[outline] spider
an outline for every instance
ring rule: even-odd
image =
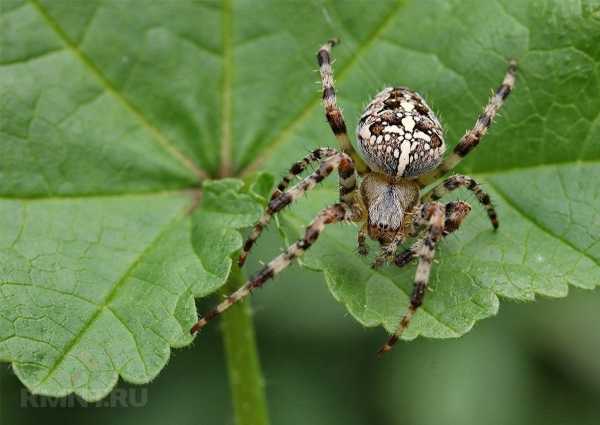
[[[373,263],[374,268],[390,263],[402,268],[414,258],[418,259],[413,289],[408,307],[401,319],[396,330],[377,353],[382,354],[391,350],[406,329],[424,300],[435,250],[442,238],[458,229],[472,207],[464,201],[440,203],[439,198],[460,187],[472,191],[487,213],[495,231],[499,226],[497,215],[489,196],[473,178],[461,174],[449,177],[421,195],[421,190],[453,169],[481,140],[515,84],[516,62],[511,59],[503,81],[472,128],[463,136],[450,155],[444,159],[445,145],[442,126],[421,95],[405,87],[388,87],[377,94],[364,111],[357,126],[358,152],[351,144],[342,113],[337,105],[331,63],[331,50],[338,40],[332,39],[322,46],[317,54],[322,87],[322,97],[326,118],[341,147],[341,151],[326,147],[316,149],[294,164],[273,192],[265,212],[254,227],[244,245],[239,258],[239,266],[243,265],[252,247],[272,217],[313,188],[336,170],[339,176],[339,202],[321,210],[305,231],[304,236],[266,265],[242,286],[197,321],[191,330],[194,334],[210,321],[280,272],[313,245],[327,225],[342,222],[354,222],[360,225],[357,238],[359,256],[366,256],[368,252],[366,241],[368,237],[380,243],[380,250]],[[289,183],[313,162],[319,162],[319,168],[288,190]],[[409,249],[400,250],[399,245],[410,239],[415,241]],[[357,185],[357,176],[363,180]]]

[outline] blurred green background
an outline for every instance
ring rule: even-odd
[[[502,303],[498,316],[478,323],[473,331],[458,340],[421,340],[400,344],[392,354],[380,360],[373,355],[386,336],[381,329],[366,329],[357,324],[331,296],[320,274],[294,266],[253,296],[258,341],[265,378],[272,424],[301,425],[402,424],[421,425],[462,424],[597,425],[600,421],[600,293],[572,289],[568,298],[558,300],[540,299],[532,304]],[[140,407],[122,407],[116,401],[113,407],[81,406],[73,400],[74,407],[22,407],[24,389],[5,363],[0,372],[0,417],[2,425],[39,424],[193,424],[197,425],[232,424],[233,418],[218,322],[199,336],[191,347],[173,351],[170,362],[155,381],[144,387],[133,386],[132,404],[145,404]],[[258,268],[257,259],[267,259],[278,252],[281,243],[272,231],[259,244],[249,269]],[[121,382],[116,391],[131,387]]]

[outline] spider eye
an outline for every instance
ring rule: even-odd
[[[425,101],[419,94],[404,87],[398,88],[387,88],[380,92],[367,107],[361,118],[357,131],[360,152],[364,160],[375,171],[398,177],[415,177],[424,174],[438,166],[445,151],[445,146],[442,127],[437,118]]]

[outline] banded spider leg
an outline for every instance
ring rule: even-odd
[[[248,295],[255,289],[260,287],[268,280],[284,269],[295,259],[301,256],[316,241],[326,225],[343,221],[358,221],[363,215],[354,198],[356,190],[356,174],[352,160],[349,156],[344,153],[333,152],[327,149],[322,149],[313,152],[291,168],[290,175],[298,174],[315,158],[324,154],[332,154],[322,161],[319,168],[296,185],[284,192],[289,182],[289,175],[285,177],[272,196],[268,206],[263,215],[259,220],[245,244],[240,260],[242,265],[251,248],[272,216],[313,188],[337,168],[340,176],[340,202],[322,210],[306,229],[304,237],[293,244],[259,271],[240,288],[231,294],[222,302],[199,319],[197,323],[191,328],[191,333],[198,332],[211,320]]]

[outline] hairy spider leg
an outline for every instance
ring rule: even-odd
[[[340,202],[351,204],[354,203],[354,192],[356,192],[356,173],[352,159],[344,153],[336,152],[334,155],[322,161],[319,168],[300,182],[288,190],[271,199],[265,211],[257,223],[256,223],[244,244],[238,262],[241,268],[244,264],[251,249],[258,238],[266,226],[270,221],[273,215],[277,213],[300,197],[306,192],[312,189],[335,170],[338,169],[340,188]]]
[[[398,340],[409,325],[414,315],[423,302],[428,283],[431,268],[436,246],[443,234],[445,219],[445,209],[443,205],[436,202],[421,205],[419,213],[417,215],[417,224],[426,224],[428,228],[426,236],[417,253],[419,260],[417,267],[414,284],[409,306],[402,318],[395,332],[382,347],[378,352],[378,356],[391,350],[393,346]]]
[[[368,223],[366,220],[360,228],[357,234],[358,252],[359,255],[364,256],[368,255],[368,248],[366,242],[366,241],[368,234]]]
[[[450,170],[457,166],[464,157],[473,149],[478,145],[481,139],[486,133],[499,109],[502,107],[506,99],[514,88],[516,76],[517,64],[515,60],[511,60],[503,81],[489,101],[483,112],[478,118],[473,128],[466,133],[455,147],[452,153],[433,171],[417,179],[421,185],[425,186],[433,182],[444,175]]]
[[[268,280],[272,278],[288,266],[295,259],[301,256],[308,249],[312,246],[324,229],[326,225],[344,221],[354,221],[361,215],[360,212],[351,206],[344,203],[336,203],[320,212],[311,224],[306,228],[304,237],[290,246],[281,254],[266,265],[241,287],[230,295],[213,309],[209,311],[202,317],[198,321],[191,329],[192,334],[200,330],[211,320],[222,313],[234,304],[247,296],[255,289],[260,287]]]
[[[344,153],[348,154],[353,160],[360,175],[369,171],[368,167],[353,147],[347,133],[347,128],[341,111],[336,102],[336,95],[334,85],[333,72],[331,64],[331,48],[340,41],[336,39],[331,39],[320,48],[317,55],[322,86],[322,97],[326,118],[330,126]]]
[[[339,152],[333,148],[325,147],[320,147],[311,152],[302,159],[293,164],[290,168],[287,175],[284,176],[271,195],[270,200],[274,199],[282,194],[287,188],[292,180],[306,169],[307,166],[314,162],[329,158],[337,154]]]
[[[478,200],[484,207],[495,231],[497,230],[499,225],[498,217],[489,195],[482,189],[481,185],[472,178],[464,175],[455,175],[448,178],[430,190],[421,197],[421,202],[423,203],[438,200],[447,194],[459,188],[463,187],[473,192]]]
[[[445,237],[449,234],[458,230],[463,221],[470,212],[472,207],[467,202],[461,201],[454,201],[445,204],[445,220],[444,224],[443,237]],[[417,256],[424,239],[422,238],[412,244],[412,246],[397,254],[394,259],[394,264],[401,268],[411,262],[410,261]]]
[[[389,260],[394,257],[398,246],[403,238],[402,234],[400,232],[397,237],[389,243],[381,245],[379,254],[375,258],[374,262],[373,262],[372,266],[373,270],[382,266]]]

